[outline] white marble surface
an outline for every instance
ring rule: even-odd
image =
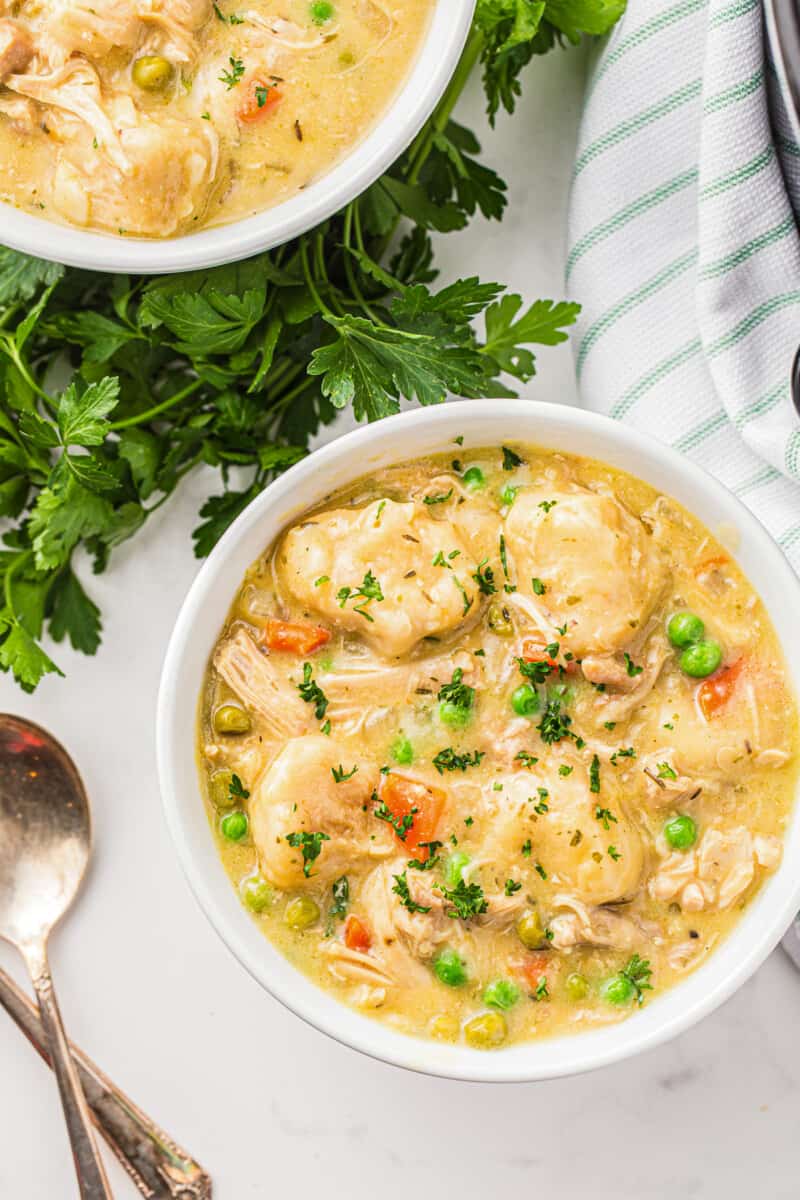
[[[592,1076],[539,1085],[494,1087],[457,1084],[415,1076],[371,1062],[334,1044],[286,1012],[247,977],[206,923],[180,874],[161,815],[153,750],[153,711],[161,661],[176,612],[197,568],[188,537],[206,483],[196,477],[136,543],[116,556],[112,571],[89,584],[106,615],[106,644],[95,661],[59,651],[68,681],[48,680],[34,697],[24,697],[3,678],[0,707],[29,715],[50,727],[70,747],[84,774],[94,804],[97,854],[88,885],[68,923],[55,937],[52,956],[63,1009],[73,1035],[133,1097],[190,1148],[213,1174],[218,1200],[265,1200],[280,1196],[397,1200],[413,1194],[468,1200],[515,1195],[622,1200],[748,1200],[755,1195],[778,1200],[798,1196],[796,1145],[800,1091],[800,1040],[796,1034],[800,979],[779,952],[725,1008],[669,1046]],[[529,72],[523,113],[493,136],[491,154],[512,185],[512,210],[501,228],[481,224],[448,240],[445,263],[509,281],[529,296],[560,295],[566,194],[583,76],[582,57],[571,53],[547,57]],[[54,1083],[12,1024],[0,1017],[0,1196],[5,1200],[70,1200],[77,1195]],[[535,396],[574,402],[570,353],[563,348],[543,353]],[[118,1198],[136,1195],[114,1164],[111,1172]],[[0,962],[21,977],[13,952],[0,945]],[[473,95],[466,116],[475,117],[480,101]]]

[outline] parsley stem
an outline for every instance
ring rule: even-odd
[[[55,401],[35,380],[15,344],[8,336],[0,338],[0,348],[14,364],[28,385],[52,410],[56,409]]]
[[[306,239],[301,239],[299,249],[303,271],[306,283],[313,299],[321,313],[326,316],[333,317],[336,316],[323,300],[317,288],[311,269],[309,261],[307,243]]]
[[[142,424],[148,423],[163,412],[175,406],[198,390],[203,384],[202,379],[195,379],[183,389],[151,408],[143,412],[122,420],[110,423],[109,428],[114,431]]]
[[[433,147],[436,137],[443,132],[475,66],[479,60],[484,48],[484,36],[480,30],[473,27],[468,38],[465,49],[450,83],[431,120],[427,122],[421,134],[412,148],[407,176],[408,184],[417,184],[422,169]]]
[[[353,224],[354,205],[349,205],[345,211],[344,224],[344,242],[345,246],[344,263],[345,271],[349,285],[360,306],[373,322],[381,325],[385,324],[366,300],[357,281],[356,274],[353,268],[350,253]]]
[[[16,618],[16,612],[13,601],[12,586],[13,577],[18,573],[32,556],[33,551],[27,550],[18,555],[5,572],[3,585],[6,605],[10,613]]]

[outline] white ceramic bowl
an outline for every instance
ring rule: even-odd
[[[243,259],[291,239],[331,216],[375,181],[408,146],[439,101],[455,69],[469,31],[476,0],[437,0],[428,30],[408,78],[370,132],[335,167],[290,199],[253,217],[174,238],[162,239],[133,239],[61,225],[0,202],[0,242],[19,251],[68,265],[99,271],[159,274],[199,269]]]
[[[767,879],[731,935],[704,964],[679,985],[649,1001],[624,1022],[575,1035],[511,1046],[490,1053],[408,1037],[345,1007],[294,969],[263,935],[241,905],[217,854],[200,793],[195,752],[197,704],[206,665],[243,572],[287,524],[351,479],[396,462],[436,452],[455,452],[454,436],[464,435],[463,449],[519,441],[597,458],[636,475],[678,500],[713,530],[733,524],[741,534],[736,559],[763,597],[800,693],[800,583],[779,549],[758,522],[722,485],[677,453],[636,430],[579,410],[534,402],[505,400],[455,403],[389,418],[336,440],[288,471],[255,500],[230,528],[201,569],[180,612],[164,664],[157,720],[158,762],[166,816],[183,868],[198,900],[220,936],[256,980],[299,1016],[342,1042],[382,1060],[432,1074],[479,1081],[538,1080],[592,1069],[658,1045],[711,1012],[752,974],[775,945],[800,906],[800,812],[796,812],[787,834],[783,865]]]

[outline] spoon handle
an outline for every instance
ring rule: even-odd
[[[212,1189],[211,1179],[191,1157],[115,1086],[81,1049],[70,1043],[71,1051],[93,1119],[124,1169],[146,1200],[211,1200]],[[39,1015],[34,1004],[4,971],[0,968],[0,1002],[47,1064],[52,1065]]]
[[[66,1123],[70,1139],[81,1200],[114,1200],[92,1135],[90,1114],[70,1051],[62,1021],[49,968],[45,942],[26,945],[23,950],[38,1000],[40,1016],[54,1071],[58,1084]]]

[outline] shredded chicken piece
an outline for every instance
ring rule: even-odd
[[[561,896],[555,898],[555,902],[570,908],[571,912],[557,913],[549,919],[548,927],[553,933],[552,946],[558,950],[566,950],[578,945],[591,945],[629,951],[641,946],[646,936],[641,927],[628,917],[609,909],[598,907],[588,908],[574,898]]]
[[[454,921],[445,916],[442,898],[433,888],[433,882],[426,873],[407,869],[405,858],[396,858],[375,868],[366,879],[362,887],[360,898],[373,939],[372,954],[383,972],[396,984],[408,986],[429,981],[429,973],[422,963],[430,959],[444,942],[458,936]],[[408,912],[394,891],[395,877],[405,871],[411,900],[430,909],[428,913]]]
[[[605,721],[620,722],[627,719],[642,703],[654,688],[669,653],[669,647],[663,636],[658,635],[652,639],[647,650],[645,662],[634,664],[643,668],[640,674],[631,676],[624,661],[621,665],[617,659],[586,658],[582,661],[581,667],[586,678],[593,682],[604,682],[623,691],[622,695],[599,693],[595,700],[599,718]],[[620,672],[624,673],[625,684],[620,684],[616,680]]]
[[[311,728],[311,709],[300,697],[296,687],[291,684],[283,672],[277,670],[269,656],[261,652],[241,626],[217,648],[214,660],[214,666],[222,678],[248,707],[262,718],[268,736],[277,739],[297,737]]]
[[[756,865],[770,871],[780,862],[781,848],[780,839],[764,835],[752,835],[744,826],[738,826],[726,832],[715,828],[707,829],[697,847],[689,851],[669,853],[649,882],[648,889],[655,900],[668,901],[677,897],[685,911],[696,912],[714,908],[723,911],[730,908],[749,887],[754,879]],[[656,846],[663,851],[664,845],[660,839]]]
[[[3,83],[8,76],[25,70],[33,57],[34,49],[32,40],[28,32],[16,22],[11,20],[0,19],[0,83]]]
[[[321,686],[329,700],[329,716],[338,723],[367,720],[371,713],[402,705],[415,693],[435,694],[443,684],[450,681],[455,670],[462,669],[464,683],[470,684],[475,674],[475,661],[466,651],[429,659],[416,660],[402,666],[390,667],[376,658],[363,656],[337,659],[335,670],[320,673]]]
[[[212,14],[212,0],[39,0],[40,17],[34,19],[34,25],[49,61],[53,63],[64,63],[74,55],[83,55],[98,60],[105,58],[116,47],[132,53],[142,48],[143,41],[151,30],[158,36],[157,48],[167,51],[172,60],[192,62],[197,54],[196,34]]]
[[[395,850],[394,835],[386,822],[375,819],[369,800],[379,781],[378,765],[360,756],[354,761],[351,747],[319,733],[289,740],[255,785],[250,798],[251,829],[263,875],[280,888],[302,887],[311,881],[331,881],[361,864],[384,857]],[[320,842],[318,857],[305,861],[301,847],[292,846],[287,840],[290,834],[327,834]],[[348,772],[356,765],[357,772],[337,782],[332,770],[341,766]]]

